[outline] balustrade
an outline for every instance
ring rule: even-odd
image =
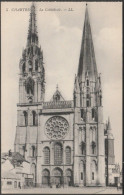
[[[44,102],[43,105],[43,109],[48,109],[61,108],[73,108],[73,101],[58,101],[54,102]]]

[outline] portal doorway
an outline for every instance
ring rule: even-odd
[[[114,177],[114,181],[116,187],[117,185],[118,187],[119,179],[118,177]]]
[[[66,173],[65,178],[66,178],[65,183],[66,185],[71,186],[73,185],[72,174],[72,170],[71,169],[67,169],[65,173]]]
[[[43,186],[49,186],[50,184],[50,173],[48,169],[44,169],[42,173],[42,182]]]
[[[53,171],[53,185],[60,186],[63,184],[63,171],[59,168],[55,168]]]

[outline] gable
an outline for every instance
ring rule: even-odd
[[[65,100],[58,89],[57,89],[55,93],[53,95],[50,101],[56,101],[54,102],[59,101],[65,101]]]

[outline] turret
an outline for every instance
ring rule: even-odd
[[[110,120],[110,118],[108,118],[107,133],[107,137],[106,141],[107,149],[106,147],[107,153],[106,151],[108,158],[108,165],[116,163],[115,162],[114,147],[114,138],[112,132]]]
[[[80,90],[78,78],[75,74],[74,90],[74,94],[73,92],[74,98],[74,106],[76,107],[80,107]]]

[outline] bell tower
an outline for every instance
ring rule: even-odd
[[[74,88],[74,149],[74,182],[76,185],[97,186],[95,185],[105,186],[105,162],[104,139],[104,130],[103,117],[102,94],[101,77],[98,73],[97,68],[93,43],[90,23],[88,11],[88,7],[86,6],[84,26],[81,46],[79,62],[77,75],[75,79]]]
[[[43,60],[43,52],[39,46],[38,40],[38,36],[36,22],[35,6],[36,5],[32,4],[30,14],[29,26],[27,39],[27,43],[26,48],[22,51],[22,56],[19,63],[19,102],[17,105],[17,123],[15,139],[14,148],[15,152],[18,152],[24,156],[26,160],[27,160],[32,163],[33,161],[33,169],[35,176],[36,163],[38,148],[38,133],[39,115],[40,109],[42,108],[42,104],[44,101],[45,89],[45,72]]]
[[[28,32],[27,43],[26,48],[23,50],[19,65],[20,72],[19,85],[19,103],[34,103],[44,101],[45,87],[45,72],[43,64],[43,51],[41,51],[41,47],[39,47],[38,40],[37,28],[36,24],[36,20],[35,7],[33,3],[31,7],[31,8],[29,24],[29,28]]]

